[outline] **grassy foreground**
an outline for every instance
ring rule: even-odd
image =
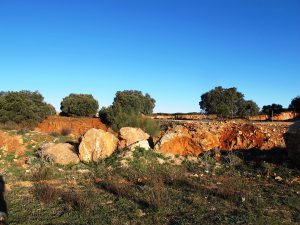
[[[292,167],[286,159],[286,154],[284,150],[279,150],[274,153],[260,153],[256,156],[236,153],[222,154],[221,158],[217,163],[215,153],[207,153],[198,158],[194,157],[168,157],[143,149],[137,149],[133,152],[117,153],[108,159],[97,164],[82,164],[65,167],[54,166],[41,161],[32,154],[30,158],[30,169],[25,171],[21,169],[10,169],[4,177],[7,182],[6,198],[8,206],[10,224],[23,225],[34,224],[38,225],[47,224],[157,224],[300,224],[300,171]],[[1,160],[10,165],[10,157]],[[281,160],[276,160],[277,155]]]

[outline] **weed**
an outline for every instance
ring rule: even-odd
[[[164,157],[160,154],[150,150],[139,147],[135,148],[135,149],[133,153],[134,158],[137,160],[138,160],[143,157],[144,158],[146,158],[148,160],[157,160],[155,159],[160,158],[164,159]]]
[[[113,194],[118,197],[131,198],[131,192],[129,186],[128,188],[128,184],[121,180],[116,177],[108,179],[102,181],[98,184],[99,186],[100,187],[110,193]]]
[[[67,208],[68,210],[70,209],[78,211],[83,211],[88,208],[89,205],[87,200],[86,196],[82,196],[82,195],[76,192],[72,191],[66,191],[62,192],[58,192],[58,194],[57,194],[63,203]]]
[[[23,171],[22,169],[17,167],[13,164],[9,166],[7,170],[7,171],[13,175],[13,176],[22,178],[24,176]]]
[[[49,132],[50,136],[55,137],[60,137],[62,135],[60,133],[56,132],[50,132],[50,134]]]
[[[33,187],[33,193],[36,198],[37,199],[41,202],[46,204],[55,201],[57,198],[57,189],[52,186],[44,182],[37,182],[39,183],[35,183]]]
[[[17,133],[19,135],[24,135],[30,132],[28,131],[30,130],[24,129],[20,129],[22,130],[18,130]]]
[[[38,182],[40,181],[44,181],[48,179],[49,179],[50,173],[49,168],[45,167],[46,166],[41,166],[41,167],[32,173],[32,175],[31,180],[34,181]]]
[[[5,160],[10,163],[12,163],[15,158],[15,155],[11,152],[10,152],[4,157],[4,161]]]
[[[148,206],[154,209],[158,209],[165,206],[167,203],[168,198],[168,194],[165,188],[164,181],[160,179],[152,179],[151,182],[151,187],[148,192],[149,193],[145,193],[146,199]]]

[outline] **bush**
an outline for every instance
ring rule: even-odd
[[[57,198],[57,189],[54,187],[44,182],[37,182],[39,183],[35,183],[33,187],[33,191],[34,195],[40,202],[45,203],[47,204],[52,202],[56,200]]]
[[[96,116],[99,106],[98,101],[94,99],[92,95],[84,94],[70,94],[69,96],[65,97],[61,103],[61,108],[62,114],[66,116],[81,117],[91,117]]]
[[[34,127],[38,123],[42,121],[47,117],[56,114],[55,108],[51,105],[44,102],[43,96],[39,92],[22,91],[18,92],[1,92],[0,97],[0,123],[14,123],[19,125],[21,124]]]
[[[158,123],[151,119],[143,117],[142,114],[152,114],[155,104],[155,100],[151,98],[149,94],[144,95],[139,91],[124,91],[122,92],[117,92],[116,96],[112,105],[106,108],[105,107],[100,110],[99,115],[102,121],[113,128],[116,132],[123,127],[135,127],[140,128],[151,135],[151,136],[155,136],[159,131],[159,127]]]

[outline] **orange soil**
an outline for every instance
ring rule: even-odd
[[[100,129],[107,131],[107,129],[106,125],[101,122],[99,118],[85,118],[63,117],[49,117],[37,126],[36,131],[48,133],[55,132],[61,133],[64,129],[70,129],[71,133],[75,135],[82,135],[88,131],[88,130],[93,128]]]

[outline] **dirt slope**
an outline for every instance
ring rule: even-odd
[[[88,130],[92,128],[101,129],[106,131],[107,129],[106,125],[101,122],[99,118],[83,118],[63,117],[49,117],[37,126],[36,131],[41,132],[49,133],[52,132],[56,132],[61,133],[64,129],[68,129],[71,130],[71,133],[77,135],[81,135],[88,131]]]

